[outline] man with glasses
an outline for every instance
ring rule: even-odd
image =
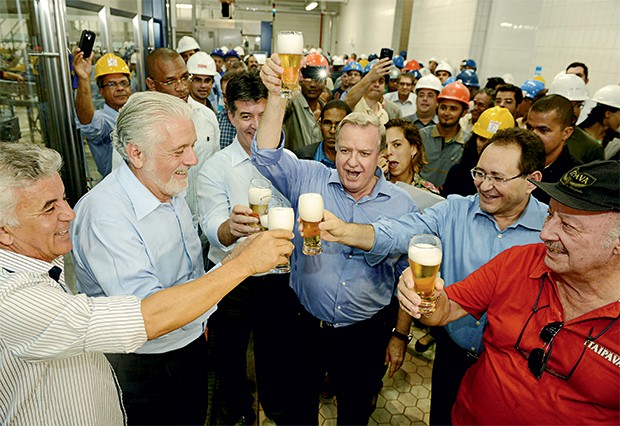
[[[527,117],[527,128],[539,136],[545,146],[546,156],[542,182],[557,182],[568,170],[583,163],[571,154],[565,143],[574,131],[574,117],[573,106],[569,100],[563,96],[557,95],[548,95],[541,98],[532,105]],[[533,194],[538,199],[546,203],[550,201],[549,195],[540,189],[536,189]]]
[[[436,285],[437,306],[434,314],[420,319],[426,324],[443,325],[469,314],[479,319],[485,313],[488,317],[488,325],[484,335],[485,351],[464,377],[452,415],[454,424],[618,424],[620,393],[620,243],[620,163],[616,161],[598,161],[573,168],[556,183],[532,182],[552,198],[540,237],[543,242],[509,249],[462,281],[445,288],[439,279]],[[406,270],[399,284],[399,298],[402,307],[415,317],[420,317],[418,308],[420,301],[414,290],[411,272]]]
[[[103,56],[96,62],[94,78],[105,103],[102,109],[96,110],[92,99],[91,84],[92,63],[93,55],[86,59],[80,49],[76,48],[74,52],[73,68],[78,80],[78,85],[75,102],[77,127],[86,139],[99,173],[104,177],[112,171],[112,147],[110,135],[120,108],[126,103],[131,93],[130,83],[131,71],[125,62],[119,57],[110,53]]]
[[[409,240],[416,234],[433,234],[441,239],[443,248],[441,275],[448,285],[463,279],[501,252],[510,247],[539,241],[539,233],[542,228],[547,206],[530,196],[535,187],[527,178],[540,182],[545,156],[544,147],[539,138],[524,129],[512,128],[498,131],[483,149],[476,167],[471,171],[477,191],[476,195],[465,197],[454,195],[420,213],[409,214],[398,220],[382,218],[369,225],[345,223],[331,215],[319,226],[322,230],[321,237],[328,241],[334,241],[367,251],[366,258],[370,265],[375,265],[390,253],[407,253]],[[450,414],[463,375],[483,352],[482,337],[486,319],[468,316],[445,327],[434,330],[437,342],[435,362],[433,368],[430,424],[450,424]]]
[[[309,145],[303,146],[295,152],[299,159],[311,159],[320,162],[333,169],[336,168],[335,162],[336,152],[335,144],[336,140],[336,132],[339,124],[351,111],[350,107],[344,102],[340,100],[332,100],[326,103],[321,113],[320,122],[321,131],[323,136],[323,141]]]
[[[191,76],[181,55],[177,52],[168,48],[158,48],[148,55],[146,62],[147,74],[146,83],[149,90],[168,94],[179,98],[187,102],[190,95],[190,88]],[[206,160],[220,149],[219,141],[220,135],[219,125],[215,113],[204,105],[194,102],[190,104],[193,111],[192,117],[197,137],[194,148],[199,163],[194,167],[190,168],[186,199],[192,213],[194,224],[198,224],[199,220],[197,194],[197,177]]]
[[[409,116],[415,114],[416,110],[416,96],[413,92],[414,86],[414,75],[407,73],[398,74],[396,81],[397,91],[389,93],[385,95],[385,99],[397,105],[400,109],[403,117]]]

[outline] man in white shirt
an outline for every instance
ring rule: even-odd
[[[407,117],[416,113],[416,96],[413,92],[414,84],[414,78],[412,74],[405,73],[401,73],[397,78],[396,82],[397,86],[397,91],[389,93],[384,96],[385,99],[392,102],[400,107],[401,113],[403,117]]]

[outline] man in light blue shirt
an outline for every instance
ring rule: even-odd
[[[382,378],[386,370],[385,359],[391,363],[390,376],[400,367],[408,338],[411,316],[396,317],[397,304],[392,304],[398,267],[404,266],[405,258],[399,253],[388,255],[374,267],[368,264],[362,251],[325,241],[321,255],[307,256],[302,254],[302,237],[295,235],[295,250],[291,259],[291,286],[296,295],[298,314],[296,321],[299,339],[291,339],[304,345],[296,348],[295,356],[302,367],[296,371],[297,386],[290,391],[297,394],[297,424],[316,424],[318,412],[318,386],[325,371],[329,372],[338,402],[338,424],[367,424],[374,407],[374,399],[382,386]],[[314,161],[300,160],[292,153],[283,149],[282,122],[286,109],[286,100],[279,97],[281,68],[275,54],[260,71],[263,81],[270,91],[267,105],[252,147],[252,162],[291,203],[297,212],[299,196],[303,193],[313,192],[322,194],[325,208],[357,222],[368,223],[387,213],[394,218],[419,210],[406,193],[385,180],[378,164],[380,144],[385,140],[385,130],[376,117],[353,113],[344,118],[339,126],[336,144],[336,170]]]
[[[79,201],[75,207],[77,218],[70,230],[75,247],[72,252],[78,289],[89,296],[135,295],[144,298],[164,289],[198,278],[204,274],[200,241],[183,193],[188,183],[189,168],[198,162],[193,146],[196,140],[191,107],[175,97],[157,93],[142,92],[133,96],[119,115],[112,139],[126,161]],[[135,354],[108,356],[119,380],[128,416],[134,423],[152,423],[172,421],[184,424],[203,423],[206,417],[206,342],[203,334],[206,321],[215,307],[189,324],[143,345]],[[174,412],[174,421],[167,417],[166,412]]]
[[[426,233],[438,236],[442,241],[443,256],[441,274],[447,286],[462,279],[509,247],[537,242],[546,214],[547,206],[529,195],[536,187],[525,178],[541,181],[545,157],[544,147],[541,141],[529,131],[511,128],[498,132],[484,148],[477,166],[472,172],[478,194],[469,197],[449,196],[447,200],[425,210],[423,214],[411,214],[396,220],[383,217],[371,225],[345,224],[334,218],[323,225],[323,237],[367,251],[366,258],[371,265],[377,264],[388,254],[407,252],[409,239],[414,235]],[[450,415],[462,377],[482,349],[482,335],[486,319],[477,320],[470,315],[446,327],[447,335],[438,329],[436,355],[433,371],[433,392],[431,400],[431,424],[450,424]]]
[[[256,418],[253,408],[253,393],[247,375],[247,349],[251,334],[253,342],[258,396],[266,416],[278,424],[290,424],[285,415],[288,408],[287,397],[288,380],[294,380],[289,371],[299,366],[287,357],[278,356],[289,347],[281,337],[295,331],[286,321],[280,321],[287,306],[285,296],[288,292],[289,274],[267,274],[247,279],[220,301],[217,312],[209,319],[209,335],[216,372],[217,384],[213,400],[212,420],[218,424],[252,424]],[[249,207],[248,194],[251,178],[263,177],[250,160],[250,147],[265,108],[268,92],[256,72],[243,72],[232,77],[227,83],[228,115],[237,131],[233,143],[211,157],[198,174],[198,197],[201,214],[201,226],[210,243],[209,260],[215,265],[228,255],[242,238],[259,232],[259,228],[251,226],[258,222]],[[273,196],[279,195],[274,189]]]

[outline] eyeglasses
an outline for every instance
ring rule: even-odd
[[[111,89],[115,89],[119,86],[123,88],[127,88],[130,86],[130,82],[126,80],[125,80],[118,82],[114,81],[110,81],[106,83],[104,83],[102,87],[106,87]]]
[[[521,342],[528,325],[535,314],[541,310],[549,307],[549,304],[538,307],[540,299],[545,283],[545,277],[543,277],[539,292],[531,313],[520,334],[515,345],[515,349],[527,360],[529,370],[536,379],[540,379],[545,372],[563,380],[569,380],[577,368],[584,355],[589,342],[593,342],[605,333],[618,319],[618,317],[614,319],[597,335],[593,336],[594,327],[591,328],[585,341],[581,353],[572,367],[566,374],[562,374],[548,367],[552,352],[554,339],[556,338],[564,326],[564,322],[558,321],[551,322],[545,325],[541,330],[539,334],[540,340],[544,343],[543,347],[535,348],[528,353],[520,347]]]
[[[341,121],[339,121],[333,122],[328,120],[324,120],[322,121],[321,122],[321,126],[327,129],[337,128]]]
[[[155,80],[154,81],[159,84],[160,84],[165,87],[169,87],[173,85],[177,86],[180,85],[186,85],[190,80],[191,76],[188,74],[185,75],[177,79],[171,79],[167,81],[163,82]]]
[[[487,178],[491,183],[495,185],[500,184],[504,184],[510,181],[524,176],[524,173],[509,178],[505,178],[493,175],[490,175],[480,170],[474,168],[469,171],[474,181],[482,183]]]

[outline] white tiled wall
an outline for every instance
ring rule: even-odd
[[[396,0],[350,0],[347,6],[342,7],[337,22],[337,43],[332,53],[342,54],[354,52],[358,54],[365,53],[378,53],[382,47],[390,47],[392,43],[392,35],[394,24]]]

